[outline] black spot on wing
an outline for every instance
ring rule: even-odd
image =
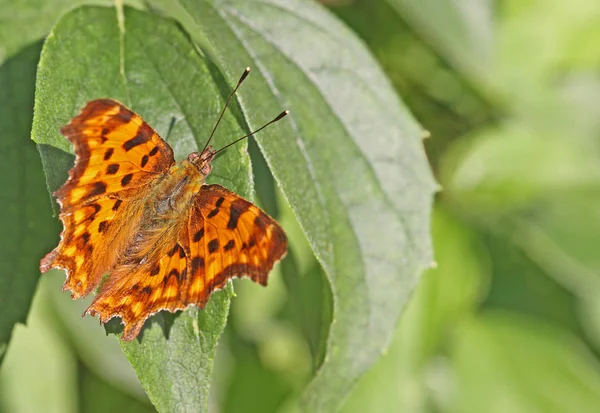
[[[218,239],[212,239],[208,244],[208,249],[209,253],[213,253],[217,251],[219,246]]]
[[[227,251],[232,250],[230,249],[234,248],[235,244],[234,240],[230,240],[224,247],[224,250]]]
[[[265,230],[267,225],[265,217],[261,215],[259,215],[255,217],[254,221],[254,225],[260,229],[262,231],[264,231]]]
[[[105,151],[104,156],[104,160],[107,161],[111,158],[114,152],[114,148],[109,148]]]
[[[179,244],[175,244],[175,246],[170,250],[168,254],[170,258],[171,257],[173,256],[179,251],[180,247]]]
[[[89,207],[94,209],[92,213],[84,220],[82,222],[88,221],[93,221],[98,213],[101,209],[101,207],[99,204],[93,203],[94,204],[89,204],[85,206],[88,207]]]
[[[226,228],[233,229],[237,228],[237,224],[239,219],[241,215],[249,209],[250,205],[248,202],[240,199],[236,199],[231,205],[230,210],[229,220]]]
[[[125,175],[121,180],[121,186],[126,186],[131,182],[133,175],[132,173]]]
[[[123,107],[120,107],[120,109],[118,115],[125,123],[128,123],[131,119],[133,115],[130,111]]]
[[[136,135],[136,136],[125,142],[122,146],[122,147],[125,151],[129,151],[130,150],[137,146],[141,145],[149,141],[149,137],[141,131],[141,127],[140,129]]]
[[[99,223],[98,227],[98,231],[101,233],[105,232],[108,226],[108,221],[103,221]]]
[[[106,183],[102,182],[96,182],[93,186],[93,188],[89,191],[88,196],[90,197],[100,195],[105,193],[107,189]]]
[[[204,227],[194,234],[193,240],[194,242],[198,242],[203,238],[204,234]]]
[[[205,264],[204,258],[202,257],[195,257],[192,261],[192,269],[193,273],[196,273],[198,269],[203,268],[204,268]]]
[[[151,271],[149,275],[151,276],[155,276],[159,274],[160,272],[160,265],[156,265]]]
[[[117,173],[119,169],[120,165],[118,164],[111,164],[107,167],[106,172],[106,173],[112,175]]]

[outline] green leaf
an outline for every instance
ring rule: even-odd
[[[494,120],[498,115],[498,96],[494,96],[483,78],[487,76],[486,50],[493,50],[487,43],[487,33],[492,26],[486,18],[471,23],[456,6],[470,1],[427,0],[423,2],[413,2],[401,0],[355,0],[351,2],[328,2],[332,10],[362,38],[373,52],[396,89],[411,110],[433,137],[425,142],[428,158],[434,170],[437,168],[438,159],[453,140],[482,125]],[[470,6],[475,12],[467,15],[481,17],[489,8],[486,2],[478,2]],[[485,34],[476,33],[471,39],[467,34],[481,29]],[[470,72],[477,72],[474,79]],[[480,47],[485,48],[482,55]]]
[[[442,55],[458,69],[466,73],[474,80],[480,77],[486,76],[490,66],[493,48],[492,37],[492,7],[489,1],[476,2],[465,0],[427,0],[420,2],[415,2],[408,0],[385,0],[429,43]]]
[[[290,383],[280,374],[264,366],[261,362],[256,344],[242,340],[233,341],[230,351],[235,360],[229,373],[230,379],[225,388],[220,410],[224,413],[235,413],[239,412],[252,413],[275,412],[285,398],[290,392]]]
[[[553,279],[517,245],[511,237],[487,232],[482,238],[484,244],[487,248],[490,261],[489,268],[491,275],[490,291],[483,304],[483,308],[502,309],[518,312],[524,315],[535,317],[570,330],[575,333],[581,333],[581,326],[577,315],[578,309],[576,297]]]
[[[422,149],[420,128],[392,91],[390,84],[366,49],[349,30],[318,5],[307,1],[182,1],[150,1],[150,7],[177,19],[202,49],[229,78],[247,64],[256,68],[254,89],[240,88],[239,97],[248,123],[254,128],[264,121],[263,113],[275,114],[273,108],[284,106],[292,111],[289,122],[282,122],[280,137],[257,141],[276,179],[293,209],[330,281],[334,301],[333,316],[325,362],[308,388],[302,402],[303,408],[311,412],[332,412],[337,410],[358,379],[379,357],[389,343],[400,313],[421,270],[431,264],[429,229],[430,207],[435,186]]]
[[[23,49],[0,65],[0,129],[2,133],[0,148],[3,158],[0,164],[0,186],[2,190],[2,200],[0,204],[0,226],[2,230],[2,237],[0,241],[0,302],[3,308],[0,318],[0,360],[4,353],[15,323],[25,322],[36,287],[39,276],[38,264],[40,259],[52,244],[58,227],[50,217],[51,211],[49,199],[45,190],[43,173],[35,146],[29,139],[33,110],[35,75],[41,47],[39,42]]]
[[[70,144],[58,132],[89,100],[102,97],[116,98],[137,112],[167,140],[174,149],[176,160],[197,149],[208,137],[224,101],[223,95],[237,79],[228,81],[198,53],[185,35],[173,22],[130,9],[121,14],[112,8],[87,8],[76,9],[64,16],[53,30],[44,47],[39,67],[33,136],[40,149],[49,188],[51,192],[62,184],[73,161]],[[225,291],[213,295],[204,312],[194,309],[175,315],[158,313],[142,332],[143,339],[123,344],[123,348],[158,411],[205,411],[215,346],[226,320],[232,288],[227,287]],[[247,198],[251,195],[252,184],[248,157],[241,144],[216,159],[211,181],[220,183]],[[243,126],[236,123],[233,110],[225,115],[215,140],[216,146],[221,146],[243,133]],[[248,81],[248,88],[252,88],[252,81]]]
[[[530,104],[538,106],[546,104],[544,95],[561,83],[556,78],[556,73],[561,72],[564,77],[575,74],[572,69],[581,73],[597,70],[600,56],[596,40],[600,34],[600,3],[586,0],[575,0],[568,3],[558,0],[550,0],[543,3],[509,0],[502,7],[502,18],[497,21],[496,50],[495,63],[490,73],[502,87],[510,93],[515,90],[519,90],[519,99],[511,99],[522,109]],[[592,110],[586,107],[585,111]]]
[[[462,326],[456,334],[457,339],[453,355],[453,364],[459,385],[454,391],[456,405],[452,411],[467,413],[483,412],[496,413],[505,412],[526,413],[535,412],[556,413],[597,411],[600,401],[600,378],[598,361],[580,341],[561,330],[513,313],[490,312]]]
[[[326,340],[332,319],[331,308],[331,293],[328,287],[327,280],[321,268],[315,260],[313,266],[304,272],[300,272],[298,263],[294,256],[293,251],[289,251],[289,256],[282,264],[282,278],[287,290],[288,298],[287,306],[285,310],[290,319],[302,334],[310,349],[313,363],[312,368],[315,372],[323,362],[326,352]],[[311,305],[307,306],[308,301]]]
[[[80,405],[80,412],[85,413],[99,413],[125,411],[129,413],[152,413],[156,411],[150,406],[145,405],[131,396],[123,392],[115,386],[99,377],[85,367],[80,365],[78,371],[78,377],[80,385],[79,397]]]
[[[61,290],[65,277],[64,271],[58,270],[53,270],[43,276],[38,288],[38,294],[45,294],[50,301],[47,310],[50,321],[49,326],[66,344],[67,342],[81,364],[96,376],[113,385],[121,391],[129,394],[147,403],[148,398],[141,386],[135,371],[128,361],[119,343],[112,335],[107,335],[105,329],[100,326],[96,318],[81,316],[94,299],[93,294],[81,300],[73,300],[69,293]]]
[[[600,282],[598,275],[600,268],[600,258],[597,253],[597,243],[600,230],[600,215],[595,207],[600,200],[600,192],[597,187],[574,188],[550,197],[537,205],[536,214],[523,214],[515,219],[519,232],[519,243],[532,259],[552,277],[581,298],[597,296],[600,291]]]
[[[78,409],[77,391],[78,383],[76,379],[77,369],[77,360],[70,349],[58,334],[54,321],[52,307],[46,294],[49,277],[41,277],[39,287],[32,303],[26,326],[15,325],[13,336],[0,372],[0,412],[13,412],[77,413]]]
[[[112,0],[21,0],[17,1],[7,0],[0,0],[0,62],[18,53],[24,48],[45,38],[61,15],[78,4],[101,4],[108,5],[112,4]]]
[[[413,294],[399,325],[390,349],[362,379],[344,407],[342,413],[375,412],[388,412],[393,405],[398,412],[427,412],[447,410],[432,408],[431,404],[445,384],[443,356],[451,344],[451,337],[463,320],[472,316],[487,287],[486,271],[481,259],[481,242],[475,233],[439,206],[435,211],[433,219],[433,234],[437,268],[426,271]],[[432,376],[435,384],[431,386]]]

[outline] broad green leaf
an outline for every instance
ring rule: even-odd
[[[224,95],[238,79],[228,80],[197,52],[184,33],[173,22],[130,9],[120,12],[113,8],[97,8],[87,7],[74,10],[63,17],[53,30],[44,47],[39,67],[33,137],[40,147],[49,189],[53,191],[64,182],[73,161],[71,145],[58,132],[87,102],[95,98],[110,97],[121,101],[141,115],[173,147],[177,161],[196,149],[206,140],[224,102]],[[204,312],[194,309],[175,315],[158,313],[141,333],[141,339],[122,345],[150,398],[159,411],[205,411],[215,346],[226,320],[231,292],[229,286],[226,291],[214,294]],[[211,181],[220,183],[246,197],[251,196],[251,180],[248,156],[241,145],[228,151],[215,160]],[[233,110],[225,115],[215,140],[216,146],[221,146],[243,133],[243,126],[236,123]],[[262,136],[276,131],[276,126]],[[252,81],[248,81],[247,88],[252,88]]]
[[[389,343],[400,313],[421,270],[430,265],[429,218],[432,195],[435,188],[420,142],[421,129],[401,103],[372,57],[352,33],[318,5],[307,1],[150,1],[149,6],[177,19],[202,49],[229,78],[246,65],[256,69],[254,90],[240,88],[239,99],[249,125],[256,127],[262,124],[265,112],[275,114],[273,108],[282,106],[291,110],[290,120],[281,125],[281,135],[276,139],[261,139],[257,141],[276,179],[293,209],[330,281],[333,298],[333,317],[325,362],[308,388],[302,402],[304,410],[312,412],[332,412],[337,410],[358,379],[379,357]]]
[[[330,8],[362,38],[373,52],[396,89],[413,113],[431,134],[432,138],[425,141],[429,161],[435,170],[440,157],[452,141],[494,119],[498,110],[494,101],[474,81],[464,66],[480,65],[483,60],[476,49],[456,38],[470,31],[469,24],[461,19],[454,5],[468,1],[449,2],[445,0],[434,0],[416,3],[392,0],[355,0],[351,2],[332,2]],[[452,48],[444,45],[450,41],[457,41],[460,48],[468,49],[460,67],[449,63],[458,60],[457,54],[452,57]],[[420,15],[421,27],[410,17],[411,13]],[[482,20],[482,27],[486,28],[486,21]],[[434,37],[441,38],[441,42],[434,41]],[[479,2],[484,10],[485,2]],[[481,75],[485,76],[485,72],[480,69]]]
[[[598,236],[600,232],[600,215],[595,207],[600,199],[598,189],[592,187],[584,189],[580,188],[555,194],[537,205],[536,214],[522,214],[514,218],[515,233],[519,245],[535,263],[559,284],[578,298],[577,315],[585,332],[584,337],[595,343],[596,348],[600,348],[600,315],[597,297],[600,292],[600,280],[598,276],[600,265],[597,252]]]
[[[502,309],[517,312],[525,316],[537,317],[546,322],[554,324],[578,334],[582,331],[577,315],[577,297],[553,279],[535,262],[529,256],[510,236],[495,234],[488,232],[482,237],[483,243],[488,250],[491,278],[490,291],[483,304],[483,308]]]
[[[96,376],[110,383],[121,391],[130,395],[142,401],[147,403],[148,397],[142,388],[135,371],[124,354],[118,341],[111,335],[107,335],[105,329],[99,327],[97,318],[81,316],[94,299],[93,294],[81,300],[73,300],[69,292],[61,289],[65,279],[64,271],[54,270],[43,275],[38,289],[49,296],[51,304],[51,313],[54,317],[54,329],[61,332],[63,340],[68,342],[81,364]]]
[[[252,413],[275,412],[284,399],[290,392],[291,384],[275,371],[264,366],[261,362],[256,345],[239,339],[230,341],[232,345],[230,349],[235,361],[229,373],[230,378],[225,389],[225,393],[220,404],[220,411],[224,413],[235,413],[239,412]]]
[[[310,349],[313,363],[312,368],[316,371],[323,361],[326,353],[326,340],[332,319],[331,296],[326,277],[318,263],[315,261],[313,267],[303,272],[299,271],[299,264],[291,251],[290,256],[282,264],[283,281],[287,289],[288,296],[287,315],[303,335]],[[307,306],[308,301],[311,305]]]
[[[114,3],[110,0],[21,0],[17,1],[9,0],[0,0],[0,62],[12,56],[21,50],[45,38],[61,15],[78,4],[100,4],[109,5]]]
[[[481,1],[463,0],[427,0],[420,2],[416,2],[409,0],[385,0],[410,24],[413,29],[429,43],[456,68],[461,71],[473,81],[487,78],[493,55],[492,28],[492,2],[488,0]]]
[[[552,413],[595,412],[600,404],[600,367],[593,355],[581,342],[566,332],[543,323],[514,313],[492,311],[466,323],[457,331],[455,347],[453,351],[453,364],[458,386],[453,393],[455,405],[453,411],[462,413],[499,412],[527,413],[536,412]]]
[[[586,334],[594,348],[596,350],[600,349],[600,304],[597,299],[597,294],[593,293],[589,294],[589,296],[584,298],[581,313],[581,317],[583,321]]]
[[[432,408],[432,404],[444,396],[452,382],[446,373],[443,354],[447,352],[457,326],[462,324],[464,319],[471,317],[486,291],[488,275],[483,264],[479,237],[445,210],[439,207],[435,210],[433,222],[433,234],[437,268],[426,271],[414,293],[400,322],[389,350],[361,380],[341,413],[367,412],[372,413],[386,413],[392,411],[418,413],[445,410]],[[430,386],[432,378],[436,385]]]
[[[42,412],[53,413],[78,413],[77,387],[77,361],[67,344],[59,335],[54,323],[50,304],[44,288],[49,279],[44,277],[40,280],[40,287],[33,300],[26,326],[20,325],[15,326],[13,336],[0,372],[0,411],[14,413]]]
[[[280,217],[276,196],[276,184],[266,162],[254,140],[252,137],[248,144],[248,149],[251,159],[253,170],[256,193],[257,200],[260,204],[261,208],[271,216],[277,219]],[[255,183],[261,183],[258,185]]]
[[[0,142],[0,152],[3,156],[0,166],[0,185],[2,192],[0,207],[0,225],[2,232],[0,243],[0,301],[2,308],[0,319],[0,361],[7,346],[15,323],[25,323],[39,277],[39,261],[51,244],[58,227],[51,218],[50,203],[45,189],[43,173],[35,146],[29,139],[33,114],[35,75],[41,47],[39,42],[23,49],[0,65],[0,128],[2,135]]]
[[[78,372],[80,387],[79,391],[80,413],[97,413],[116,412],[139,413],[151,413],[156,411],[151,406],[144,404],[122,391],[112,383],[107,382],[83,366],[81,366]]]
[[[519,243],[537,264],[564,286],[580,297],[595,296],[600,292],[600,259],[597,253],[597,246],[600,230],[600,214],[596,206],[600,200],[600,190],[591,188],[567,191],[538,204],[536,215],[523,215],[515,218],[519,233]]]

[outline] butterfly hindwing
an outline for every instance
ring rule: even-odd
[[[186,291],[186,301],[195,303],[202,307],[213,290],[222,288],[229,278],[246,276],[263,285],[267,285],[267,277],[275,262],[283,257],[287,249],[287,240],[284,232],[277,222],[253,204],[234,193],[218,185],[204,185],[198,193],[194,207],[190,211],[188,227],[190,262],[188,284]]]
[[[187,276],[188,261],[182,246],[175,242],[172,247],[159,260],[138,265],[124,266],[115,270],[102,286],[97,296],[86,312],[92,315],[99,314],[102,323],[115,316],[121,317],[124,325],[122,338],[126,341],[130,341],[137,336],[147,318],[158,311],[165,310],[172,312],[186,308],[188,304],[184,303],[182,299],[182,284]]]
[[[145,263],[125,270],[117,269],[102,287],[98,295],[87,311],[93,315],[98,313],[102,322],[113,316],[121,316],[125,325],[122,339],[130,340],[137,336],[145,320],[151,315],[162,310],[174,311],[184,309],[191,304],[203,309],[214,290],[223,288],[227,281],[234,277],[247,276],[263,285],[267,284],[267,277],[275,262],[282,258],[287,248],[287,241],[283,231],[276,221],[248,201],[218,185],[203,185],[196,197],[188,216],[187,225],[183,226],[176,241],[172,243],[165,254],[155,263]]]
[[[63,268],[67,270],[69,275],[64,285],[63,290],[71,290],[74,298],[85,295],[98,285],[103,273],[108,270],[101,242],[114,224],[115,215],[122,204],[121,200],[108,198],[101,198],[82,206],[71,213],[60,215],[64,228],[61,241],[58,247],[47,255],[41,262],[41,271],[45,272],[52,267]],[[95,240],[91,239],[95,236]]]

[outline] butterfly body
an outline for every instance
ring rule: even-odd
[[[201,174],[198,168],[186,160],[184,160],[173,165],[158,183],[152,194],[149,198],[150,203],[149,207],[157,214],[171,217],[175,214],[183,212],[189,208],[205,180],[205,176]]]
[[[107,99],[91,101],[61,132],[75,145],[76,161],[67,181],[55,194],[61,208],[60,216],[64,227],[59,245],[42,259],[40,266],[42,273],[54,267],[65,269],[68,276],[62,289],[71,291],[73,298],[84,297],[99,286],[97,296],[85,313],[98,314],[102,323],[117,315],[125,325],[122,337],[126,341],[135,338],[150,315],[162,310],[174,312],[195,305],[203,309],[212,291],[222,288],[231,277],[246,276],[266,286],[269,271],[288,249],[285,234],[276,222],[253,204],[220,186],[204,184],[215,153],[210,146],[201,153],[193,152],[187,159],[176,163],[171,149],[145,121],[118,102]]]
[[[134,220],[135,225],[124,233],[130,234],[120,249],[121,253],[113,267],[124,269],[131,273],[150,272],[150,265],[158,261],[170,251],[173,247],[163,241],[167,239],[176,239],[181,232],[185,230],[187,223],[187,211],[192,207],[194,200],[205,180],[205,176],[190,162],[184,160],[174,164],[164,173],[156,179],[156,183],[149,189],[149,194],[143,199],[131,202],[131,210],[127,215],[140,218]]]

